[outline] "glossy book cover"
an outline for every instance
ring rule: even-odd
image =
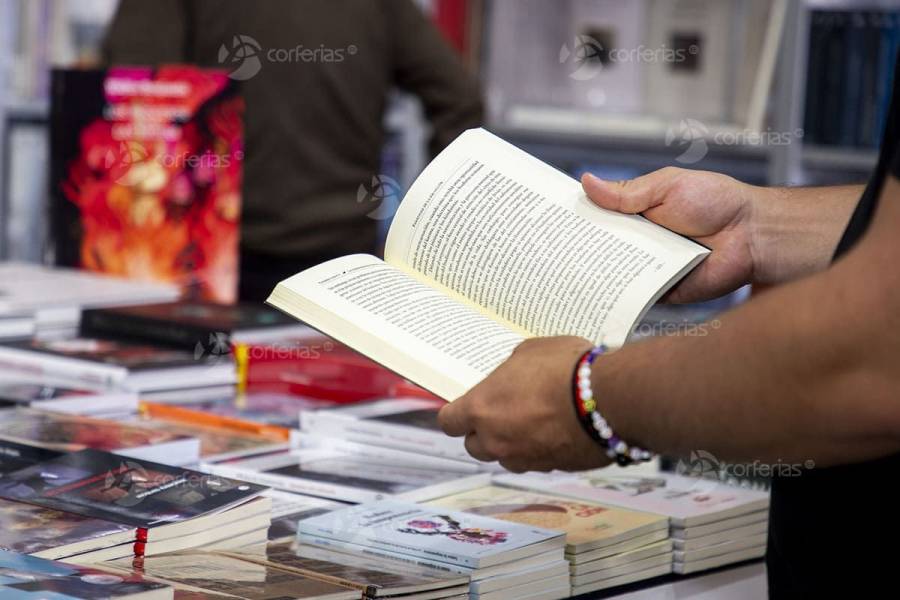
[[[0,549],[0,598],[7,600],[31,598],[61,600],[68,598],[78,598],[86,600],[107,599],[145,594],[144,598],[151,598],[148,593],[159,592],[153,598],[172,598],[172,589],[164,584],[152,582],[132,581],[130,577],[86,567],[61,563],[7,551]]]
[[[243,100],[225,71],[182,65],[157,67],[114,67],[107,70],[54,70],[51,85],[51,173],[54,204],[53,229],[58,264],[102,273],[177,284],[188,298],[229,303],[236,300],[243,157]]]
[[[111,451],[142,447],[162,443],[174,441],[181,438],[179,434],[136,424],[67,414],[46,412],[29,409],[0,410],[0,439],[13,440],[23,443],[61,451],[81,450],[85,448]]]
[[[386,500],[351,507],[304,520],[298,524],[298,540],[303,542],[305,536],[322,537],[408,556],[419,557],[465,567],[477,568],[492,563],[503,562],[502,555],[544,542],[558,541],[558,545],[547,547],[548,552],[554,547],[563,548],[564,534],[558,531],[523,525],[472,514],[415,504]]]
[[[164,524],[185,521],[194,517],[226,510],[258,496],[265,487],[184,469],[120,456],[96,450],[82,450],[9,474],[0,480],[0,497],[124,524],[146,530]]]
[[[668,529],[668,519],[659,515],[629,510],[568,498],[491,486],[433,500],[427,504],[431,506],[456,510],[549,529],[565,531],[567,539],[567,551],[572,552],[587,550],[660,529]]]
[[[121,543],[131,542],[135,539],[134,528],[126,525],[65,512],[26,503],[0,499],[0,548],[24,554],[31,554],[52,559],[61,558],[76,553],[70,550],[74,545],[78,545],[76,552],[80,553]]]

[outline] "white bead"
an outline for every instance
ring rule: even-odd
[[[590,377],[591,371],[591,370],[590,366],[587,365],[581,366],[578,371],[578,375],[581,377]]]
[[[610,458],[614,458],[616,457],[616,453],[614,449],[607,449],[606,452],[607,457]]]
[[[641,453],[640,449],[636,448],[632,448],[629,453],[631,459],[636,461],[641,459]]]
[[[590,389],[592,388],[591,383],[589,380],[580,380],[578,384],[580,389],[585,390]]]
[[[600,429],[600,434],[603,439],[609,439],[611,438],[613,433],[610,427],[604,427]]]
[[[592,398],[592,391],[589,389],[581,389],[579,393],[579,397],[584,401],[589,400]]]
[[[627,448],[627,444],[623,441],[619,441],[615,446],[615,450],[618,454],[622,454],[626,452]]]

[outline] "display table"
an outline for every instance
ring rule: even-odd
[[[579,600],[598,600],[603,599],[626,600],[760,600],[768,597],[766,569],[764,559],[687,576],[671,575],[641,582],[611,591],[597,592],[576,597]]]

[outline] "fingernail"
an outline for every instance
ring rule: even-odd
[[[589,172],[586,175],[589,181],[595,184],[602,184],[603,182],[600,178],[593,174]]]

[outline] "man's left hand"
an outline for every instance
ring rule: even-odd
[[[604,451],[587,433],[578,421],[572,397],[574,367],[579,357],[593,346],[590,342],[579,337],[562,336],[528,339],[517,347],[508,360],[466,394],[442,408],[438,418],[442,428],[449,435],[456,437],[465,436],[465,448],[474,458],[484,461],[499,461],[502,466],[513,472],[561,470],[585,470],[610,464]]]

